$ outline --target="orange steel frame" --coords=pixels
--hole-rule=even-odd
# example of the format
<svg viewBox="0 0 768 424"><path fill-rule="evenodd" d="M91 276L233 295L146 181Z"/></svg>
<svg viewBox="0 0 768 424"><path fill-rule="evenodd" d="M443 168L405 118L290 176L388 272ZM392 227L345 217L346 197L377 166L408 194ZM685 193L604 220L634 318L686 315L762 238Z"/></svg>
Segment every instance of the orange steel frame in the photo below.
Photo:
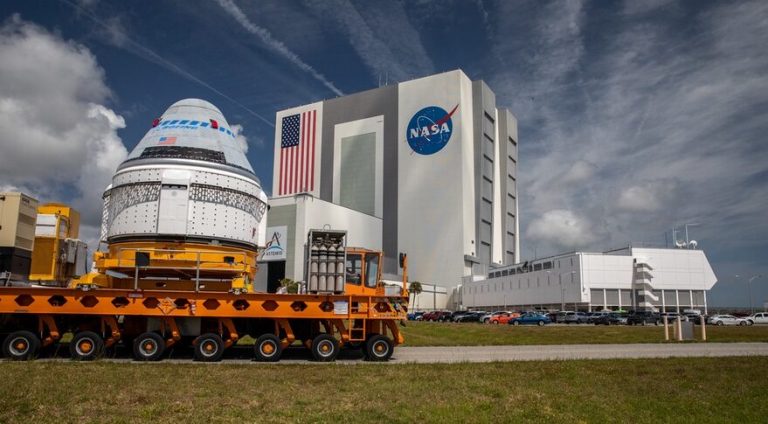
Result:
<svg viewBox="0 0 768 424"><path fill-rule="evenodd" d="M89 291L67 288L0 287L0 314L29 315L38 318L38 334L42 335L43 346L51 345L62 336L53 317L62 315L92 317L99 320L101 333L105 335L105 346L109 347L120 339L121 332L117 320L118 316L135 316L159 318L169 346L182 339L176 318L210 318L218 320L220 334L225 335L225 347L232 345L240 338L232 319L266 318L275 320L275 335L285 334L281 344L285 347L296 341L289 320L298 319L311 320L318 329L321 325L327 334L338 334L340 342L362 341L371 333L385 334L389 330L394 346L405 341L396 323L406 318L407 297L395 297L352 295L243 294L235 295L225 292L192 292L188 291L100 289ZM346 311L334 309L334 302L346 302Z"/></svg>

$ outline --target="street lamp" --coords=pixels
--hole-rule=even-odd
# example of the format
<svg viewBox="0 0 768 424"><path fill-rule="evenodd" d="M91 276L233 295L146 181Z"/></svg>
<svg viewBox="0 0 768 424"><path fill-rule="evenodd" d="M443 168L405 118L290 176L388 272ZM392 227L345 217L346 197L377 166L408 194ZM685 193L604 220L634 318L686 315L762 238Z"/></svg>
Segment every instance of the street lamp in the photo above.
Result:
<svg viewBox="0 0 768 424"><path fill-rule="evenodd" d="M763 276L758 274L759 275L755 275L751 276L747 282L747 283L749 298L750 314L754 314L753 303L751 288L751 282L757 278L759 278Z"/></svg>
<svg viewBox="0 0 768 424"><path fill-rule="evenodd" d="M746 281L748 290L749 304L750 310L750 314L754 313L753 305L753 301L751 289L751 282L758 278L761 278L762 276L761 274L757 274L752 276ZM739 275L734 275L734 278L738 279L741 278Z"/></svg>

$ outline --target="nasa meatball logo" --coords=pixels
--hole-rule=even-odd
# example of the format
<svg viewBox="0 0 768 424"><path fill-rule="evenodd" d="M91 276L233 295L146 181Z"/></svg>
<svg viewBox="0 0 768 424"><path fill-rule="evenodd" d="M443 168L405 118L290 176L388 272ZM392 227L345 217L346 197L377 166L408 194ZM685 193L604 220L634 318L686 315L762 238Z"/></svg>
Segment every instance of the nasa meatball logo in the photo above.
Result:
<svg viewBox="0 0 768 424"><path fill-rule="evenodd" d="M453 131L452 116L458 108L458 104L449 112L438 106L431 106L424 108L419 111L411 118L406 131L406 138L410 146L414 152L424 155L430 155L438 152L445 147L450 139Z"/></svg>

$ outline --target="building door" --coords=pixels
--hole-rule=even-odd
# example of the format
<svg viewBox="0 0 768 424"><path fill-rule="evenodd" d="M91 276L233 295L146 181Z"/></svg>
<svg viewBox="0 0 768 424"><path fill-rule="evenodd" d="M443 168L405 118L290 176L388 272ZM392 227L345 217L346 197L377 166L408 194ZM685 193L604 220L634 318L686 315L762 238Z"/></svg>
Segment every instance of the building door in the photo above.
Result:
<svg viewBox="0 0 768 424"><path fill-rule="evenodd" d="M271 293L275 293L280 285L280 281L285 278L286 261L271 261L266 263L267 265L267 292Z"/></svg>

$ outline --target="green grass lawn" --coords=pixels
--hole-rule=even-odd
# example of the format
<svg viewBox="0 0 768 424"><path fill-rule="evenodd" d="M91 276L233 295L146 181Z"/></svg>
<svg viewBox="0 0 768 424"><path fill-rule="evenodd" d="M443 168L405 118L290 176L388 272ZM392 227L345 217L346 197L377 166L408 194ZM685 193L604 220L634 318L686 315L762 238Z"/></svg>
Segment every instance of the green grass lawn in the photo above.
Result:
<svg viewBox="0 0 768 424"><path fill-rule="evenodd" d="M697 422L764 422L768 414L768 357L743 357L739 358L681 358L658 360L561 361L476 364L330 365L141 364L48 362L0 363L0 422L206 422L443 422L497 423L502 422Z"/></svg>
<svg viewBox="0 0 768 424"><path fill-rule="evenodd" d="M407 346L435 346L514 345L561 344L649 343L665 342L663 326L600 326L584 325L562 326L527 326L487 325L475 323L446 323L409 321L406 327L401 329L404 333ZM768 326L749 326L725 327L707 326L708 340L712 342L768 342ZM696 338L700 337L700 327L696 326Z"/></svg>

